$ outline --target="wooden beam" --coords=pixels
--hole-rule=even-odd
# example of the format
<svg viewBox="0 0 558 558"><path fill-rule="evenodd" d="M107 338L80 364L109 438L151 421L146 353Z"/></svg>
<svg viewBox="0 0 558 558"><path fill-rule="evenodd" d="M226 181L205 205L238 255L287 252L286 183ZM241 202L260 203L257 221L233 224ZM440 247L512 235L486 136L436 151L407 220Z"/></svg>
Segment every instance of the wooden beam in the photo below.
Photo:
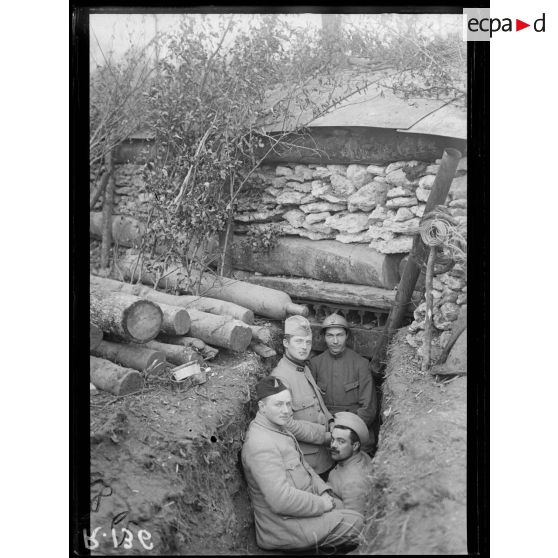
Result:
<svg viewBox="0 0 558 558"><path fill-rule="evenodd" d="M269 288L283 291L292 297L320 302L327 302L357 306L363 306L373 309L378 309L389 311L395 300L395 291L372 286L341 283L334 283L304 278L292 278L272 276L260 276L252 275L242 280Z"/></svg>

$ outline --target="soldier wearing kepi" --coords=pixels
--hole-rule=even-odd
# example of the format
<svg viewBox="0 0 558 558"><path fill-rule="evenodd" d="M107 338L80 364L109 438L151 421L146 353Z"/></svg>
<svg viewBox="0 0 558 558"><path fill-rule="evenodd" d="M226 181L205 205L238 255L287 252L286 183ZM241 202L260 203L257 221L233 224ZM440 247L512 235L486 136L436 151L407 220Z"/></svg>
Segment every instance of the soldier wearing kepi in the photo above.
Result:
<svg viewBox="0 0 558 558"><path fill-rule="evenodd" d="M310 360L310 369L323 396L324 401L329 411L333 414L346 411L354 413L362 419L369 429L369 441L363 445L363 451L368 452L374 448L375 438L372 427L377 411L377 401L374 381L368 367L368 361L346 346L349 330L348 322L341 316L335 313L327 317L323 322L321 328L324 333L327 350Z"/></svg>
<svg viewBox="0 0 558 558"><path fill-rule="evenodd" d="M299 550L322 549L330 554L357 546L360 533L363 527L363 516L352 510L341 509L339 500L333 496L330 486L319 477L306 461L295 438L286 428L287 421L292 420L291 393L280 379L268 375L257 384L256 389L259 410L254 420L250 423L242 450L242 461L254 514L257 545L264 549L287 550ZM301 425L310 424L300 420Z"/></svg>
<svg viewBox="0 0 558 558"><path fill-rule="evenodd" d="M285 319L285 324L283 344L285 349L284 356L270 375L281 379L290 390L292 395L292 407L294 420L304 420L321 425L327 431L329 423L333 418L326 405L306 362L312 348L312 332L308 320L301 316L293 316ZM316 472L325 478L334 463L327 447L323 445L300 441L300 447L307 461Z"/></svg>
<svg viewBox="0 0 558 558"><path fill-rule="evenodd" d="M372 460L369 455L361 451L361 445L364 446L368 442L369 432L366 424L356 414L347 412L336 413L332 431L331 450L332 457L337 464L329 474L328 482L331 486L335 495L342 500L344 508L359 512L364 516L366 511L367 502L371 489L371 472Z"/></svg>

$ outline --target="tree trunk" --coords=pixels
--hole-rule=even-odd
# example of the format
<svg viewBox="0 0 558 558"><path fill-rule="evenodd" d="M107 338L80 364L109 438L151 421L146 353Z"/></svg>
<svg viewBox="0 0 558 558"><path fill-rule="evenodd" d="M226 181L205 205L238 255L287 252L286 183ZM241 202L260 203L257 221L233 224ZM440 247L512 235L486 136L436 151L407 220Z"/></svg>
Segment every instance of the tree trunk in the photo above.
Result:
<svg viewBox="0 0 558 558"><path fill-rule="evenodd" d="M163 321L161 331L167 334L174 335L184 335L190 330L190 318L189 313L182 307L161 303L157 303L163 312Z"/></svg>
<svg viewBox="0 0 558 558"><path fill-rule="evenodd" d="M157 341L150 341L145 345L149 348L164 353L168 362L178 365L185 364L189 362L196 361L200 362L204 360L201 355L195 350L191 348L178 345L175 345L164 343Z"/></svg>
<svg viewBox="0 0 558 558"><path fill-rule="evenodd" d="M101 329L94 324L90 323L90 351L91 351L98 347L101 342L103 338L103 333Z"/></svg>
<svg viewBox="0 0 558 558"><path fill-rule="evenodd" d="M90 356L90 381L97 388L111 393L117 396L123 396L140 390L143 386L143 381L139 372L131 369L122 367L104 359Z"/></svg>
<svg viewBox="0 0 558 558"><path fill-rule="evenodd" d="M102 341L98 347L90 353L96 356L102 358L123 366L137 370L141 372L147 370L153 374L159 374L163 370L165 363L165 353L148 348L143 345L129 344L122 344L106 341Z"/></svg>
<svg viewBox="0 0 558 558"><path fill-rule="evenodd" d="M230 318L192 310L190 313L191 322L190 333L195 337L200 339L207 343L239 352L246 350L252 338L252 332L249 326L242 322Z"/></svg>
<svg viewBox="0 0 558 558"><path fill-rule="evenodd" d="M143 343L155 338L160 331L163 319L163 314L160 308L154 303L129 294L104 291L90 285L90 321L104 332L110 332L122 340Z"/></svg>
<svg viewBox="0 0 558 558"><path fill-rule="evenodd" d="M114 199L114 189L115 185L112 158L112 153L108 152L106 159L108 176L108 182L105 190L105 194L103 202L103 209L102 242L100 258L100 267L104 269L108 267L109 263L109 254L112 241L112 214Z"/></svg>
<svg viewBox="0 0 558 558"><path fill-rule="evenodd" d="M290 314L308 315L308 307L300 305L293 304L291 298L286 293L233 279L220 277L205 273L201 276L200 285L200 294L237 304L249 309L263 316L276 319L283 319ZM155 274L142 270L141 266L137 266L137 256L130 255L120 258L119 267L127 280L140 281L147 284L154 285L157 280ZM175 288L183 291L184 276L188 276L188 270L176 264L171 264L163 273L163 277L159 279L158 284L165 288Z"/></svg>
<svg viewBox="0 0 558 558"><path fill-rule="evenodd" d="M425 248L419 235L415 235L411 252L397 291L394 304L387 319L382 336L376 346L370 365L373 374L380 377L387 346L396 330L400 327L404 316L408 313L410 301L421 269L420 262L424 260ZM444 205L462 153L456 149L447 148L444 152L440 166L432 187L424 212L426 214L432 211L436 205Z"/></svg>
<svg viewBox="0 0 558 558"><path fill-rule="evenodd" d="M213 314L230 316L249 324L253 323L254 315L252 311L233 303L210 298L187 295L173 295L155 290L147 286L140 284L131 284L118 281L90 275L90 283L106 290L128 293L151 301L158 304L164 304L182 307L187 310L193 309Z"/></svg>
<svg viewBox="0 0 558 558"><path fill-rule="evenodd" d="M251 276L245 281L255 284L283 291L293 297L321 302L355 305L384 310L389 310L395 299L395 291L372 286L327 282L304 278L292 278L269 276Z"/></svg>
<svg viewBox="0 0 558 558"><path fill-rule="evenodd" d="M392 289L396 286L399 280L399 263L403 256L402 254L382 254L367 246L359 244L346 244L333 240L323 240L317 241L296 237L279 237L270 251L260 252L246 246L241 237L237 236L233 241L231 248L234 268L242 270L261 273L270 276L281 275L307 278L334 283L346 283Z"/></svg>

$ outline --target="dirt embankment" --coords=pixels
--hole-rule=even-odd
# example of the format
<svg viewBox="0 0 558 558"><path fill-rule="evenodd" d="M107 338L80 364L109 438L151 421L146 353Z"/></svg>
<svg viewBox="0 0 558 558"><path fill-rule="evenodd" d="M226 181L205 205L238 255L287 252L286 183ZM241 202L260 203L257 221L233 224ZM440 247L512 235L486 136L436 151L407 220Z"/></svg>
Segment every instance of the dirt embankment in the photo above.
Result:
<svg viewBox="0 0 558 558"><path fill-rule="evenodd" d="M220 366L213 365L206 384L184 391L173 390L167 385L150 384L142 393L119 398L103 393L91 396L91 532L98 527L95 538L99 546L92 550L92 554L255 554L251 509L238 461L238 455L250 418L250 389L266 371L259 357L247 352L241 356L225 355L220 357Z"/></svg>
<svg viewBox="0 0 558 558"><path fill-rule="evenodd" d="M439 381L429 374L422 374L413 349L405 343L405 329L396 338L391 348L383 388L382 419L378 450L374 459L374 488L369 509L370 525L364 541L355 553L364 554L467 554L466 521L466 377L454 377Z"/></svg>

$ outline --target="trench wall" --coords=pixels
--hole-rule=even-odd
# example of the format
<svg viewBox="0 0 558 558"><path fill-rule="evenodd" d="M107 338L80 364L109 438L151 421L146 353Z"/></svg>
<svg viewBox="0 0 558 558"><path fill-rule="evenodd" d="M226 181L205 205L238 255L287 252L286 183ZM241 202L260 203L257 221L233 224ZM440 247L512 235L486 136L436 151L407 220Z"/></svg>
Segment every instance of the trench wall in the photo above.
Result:
<svg viewBox="0 0 558 558"><path fill-rule="evenodd" d="M281 163L263 165L249 177L246 186L235 202L235 234L295 236L316 240L333 240L341 245L356 244L365 245L382 254L406 255L410 250L441 160L433 158L429 160L396 160L380 165L351 164L347 165ZM436 277L434 281L434 344L440 350L450 337L451 329L467 302L466 268L458 264L449 272ZM147 216L152 198L143 178L143 165L127 163L116 165L115 177L116 187L115 194L116 212L142 219ZM467 157L460 160L447 200L448 207L456 222L467 225ZM425 303L421 303L415 310L414 320L406 340L415 348L421 348L424 327ZM102 208L99 201L95 210Z"/></svg>

